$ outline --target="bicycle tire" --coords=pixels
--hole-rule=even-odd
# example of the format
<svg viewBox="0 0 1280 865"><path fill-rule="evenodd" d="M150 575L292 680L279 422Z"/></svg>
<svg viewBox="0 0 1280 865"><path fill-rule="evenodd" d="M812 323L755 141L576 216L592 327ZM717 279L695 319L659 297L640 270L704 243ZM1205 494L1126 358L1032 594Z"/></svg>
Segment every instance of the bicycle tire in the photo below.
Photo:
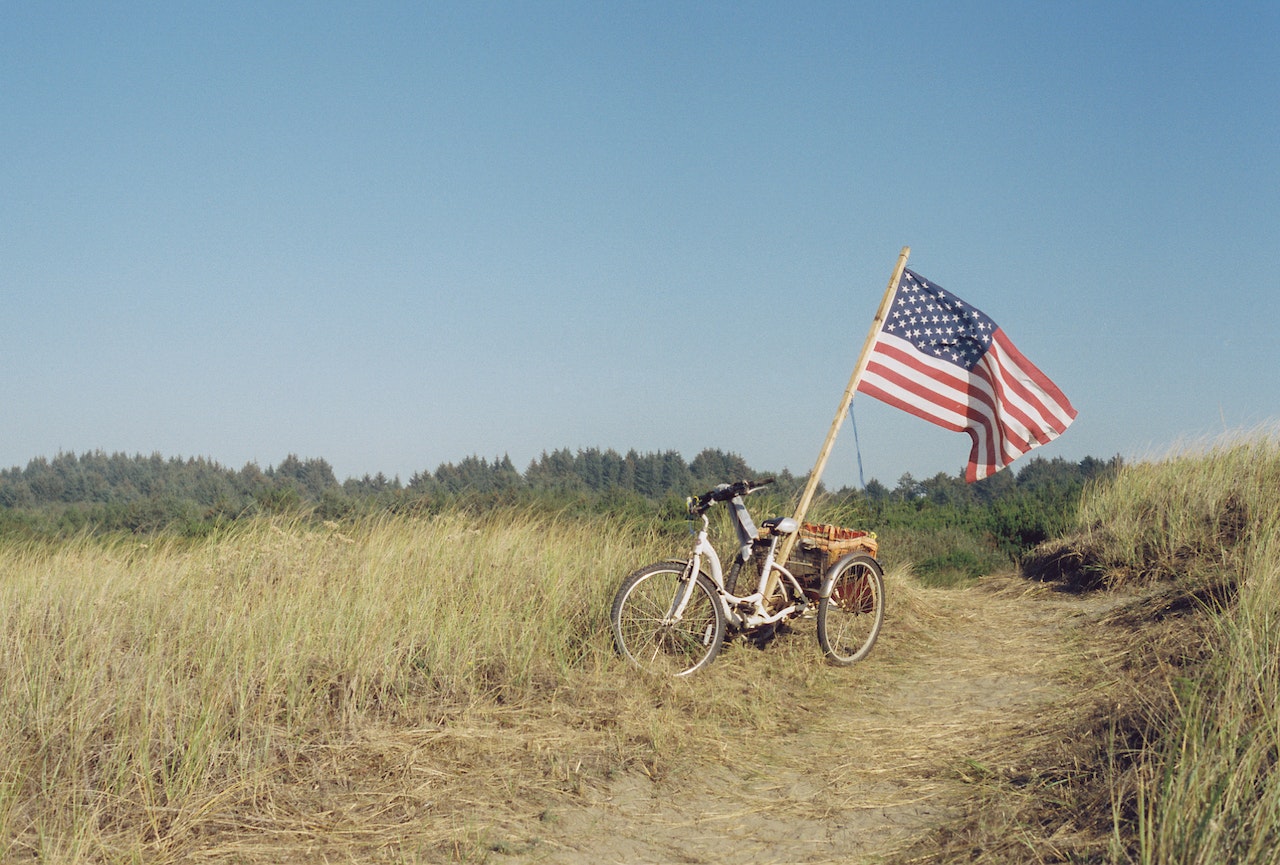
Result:
<svg viewBox="0 0 1280 865"><path fill-rule="evenodd" d="M828 579L832 587L829 595L820 600L816 621L817 637L824 653L830 662L839 665L850 665L865 658L871 650L883 625L885 602L883 574L878 562L869 555L856 553L844 557L833 566Z"/></svg>
<svg viewBox="0 0 1280 865"><path fill-rule="evenodd" d="M663 625L664 620L680 587L688 563L677 561L656 562L639 569L624 579L613 600L610 617L616 647L620 653L639 668L658 675L685 676L704 668L716 657L723 644L727 622L711 581L705 574L696 574L694 589L681 621L675 625Z"/></svg>

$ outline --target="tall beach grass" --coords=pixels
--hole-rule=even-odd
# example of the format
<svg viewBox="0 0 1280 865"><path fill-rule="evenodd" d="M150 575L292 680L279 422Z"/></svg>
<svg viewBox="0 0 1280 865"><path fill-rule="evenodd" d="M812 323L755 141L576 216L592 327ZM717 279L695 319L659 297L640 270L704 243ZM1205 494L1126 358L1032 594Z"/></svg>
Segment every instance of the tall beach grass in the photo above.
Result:
<svg viewBox="0 0 1280 865"><path fill-rule="evenodd" d="M465 703L516 701L559 688L574 674L615 663L601 617L620 574L668 549L655 533L633 524L496 512L480 517L455 512L421 520L395 516L343 527L294 521L256 521L202 542L81 539L55 546L23 545L0 548L0 706L0 860L81 861L164 860L211 813L253 798L272 773L304 744L373 721L413 727Z"/></svg>
<svg viewBox="0 0 1280 865"><path fill-rule="evenodd" d="M1254 549L1241 564L1242 587L1233 609L1215 619L1217 652L1199 680L1188 683L1177 699L1177 720L1144 793L1140 837L1141 862L1156 865L1179 863L1274 863L1280 846L1280 562L1280 543L1273 538Z"/></svg>
<svg viewBox="0 0 1280 865"><path fill-rule="evenodd" d="M1080 511L1080 536L1074 541L1112 585L1139 584L1157 578L1171 581L1209 617L1210 656L1170 683L1171 710L1156 750L1145 756L1137 774L1137 815L1130 855L1145 865L1181 863L1273 863L1280 848L1280 441L1272 432L1254 432L1183 451L1162 460L1127 466L1112 483L1087 493Z"/></svg>
<svg viewBox="0 0 1280 865"><path fill-rule="evenodd" d="M1117 479L1086 491L1076 519L1084 544L1110 572L1112 585L1164 577L1176 577L1213 571L1238 572L1242 560L1249 558L1274 528L1274 518L1280 510L1280 441L1275 433L1261 432L1238 434L1198 446L1188 446L1163 459L1127 465Z"/></svg>

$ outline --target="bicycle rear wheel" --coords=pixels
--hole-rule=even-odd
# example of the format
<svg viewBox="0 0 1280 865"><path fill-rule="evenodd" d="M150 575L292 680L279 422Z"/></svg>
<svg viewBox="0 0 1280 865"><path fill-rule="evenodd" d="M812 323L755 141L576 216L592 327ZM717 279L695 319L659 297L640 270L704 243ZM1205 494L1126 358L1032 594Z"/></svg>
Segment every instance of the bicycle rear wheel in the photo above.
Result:
<svg viewBox="0 0 1280 865"><path fill-rule="evenodd" d="M614 598L610 616L615 642L619 652L642 669L659 675L684 676L703 668L713 660L723 644L726 620L710 580L703 574L696 575L692 593L680 622L664 623L681 588L687 563L674 561L651 564L634 572L625 579Z"/></svg>
<svg viewBox="0 0 1280 865"><path fill-rule="evenodd" d="M866 657L874 644L883 623L885 603L883 576L878 562L868 554L852 554L840 560L833 568L834 575L830 595L820 601L816 623L818 640L827 658L833 663L840 665L852 664Z"/></svg>

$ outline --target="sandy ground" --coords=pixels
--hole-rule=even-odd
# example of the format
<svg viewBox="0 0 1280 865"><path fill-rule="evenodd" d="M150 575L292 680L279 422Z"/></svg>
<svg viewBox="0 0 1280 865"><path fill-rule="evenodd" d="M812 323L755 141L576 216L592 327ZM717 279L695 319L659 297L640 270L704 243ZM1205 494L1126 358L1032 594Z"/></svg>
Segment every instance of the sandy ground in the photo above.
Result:
<svg viewBox="0 0 1280 865"><path fill-rule="evenodd" d="M653 780L641 773L625 774L589 787L576 801L550 806L528 836L493 845L491 861L606 865L610 863L803 863L880 861L956 812L972 791L964 779L967 766L978 772L999 771L1001 737L1025 735L1029 720L1049 701L1069 699L1070 637L1087 601L1005 585L1003 592L980 588L928 592L932 618L927 640L912 648L899 646L897 668L873 683L834 667L830 675L848 680L818 712L807 706L805 720L794 733L762 744L758 759L739 758L692 775ZM812 639L801 627L785 639ZM895 640L891 620L882 641Z"/></svg>
<svg viewBox="0 0 1280 865"><path fill-rule="evenodd" d="M794 705L784 725L756 742L717 735L686 740L713 742L718 750L647 765L632 731L624 742L616 732L626 703L590 696L560 719L517 706L464 724L455 719L407 728L360 729L339 745L318 742L254 797L253 807L214 808L156 860L212 863L465 862L577 865L656 863L902 863L901 852L965 810L977 794L972 780L1026 773L1027 739L1063 735L1042 722L1049 710L1069 704L1089 688L1082 678L1082 628L1110 599L1103 595L1090 600L1031 588L1028 582L1009 577L954 590L917 590L908 605L890 589L886 627L869 659L848 669L823 664L810 620L755 657L730 653L760 652L739 642L725 650L724 673L688 681L683 692L727 681L742 688L731 700L750 699L752 683L738 682L736 670L759 670L758 658L805 665L804 705Z"/></svg>

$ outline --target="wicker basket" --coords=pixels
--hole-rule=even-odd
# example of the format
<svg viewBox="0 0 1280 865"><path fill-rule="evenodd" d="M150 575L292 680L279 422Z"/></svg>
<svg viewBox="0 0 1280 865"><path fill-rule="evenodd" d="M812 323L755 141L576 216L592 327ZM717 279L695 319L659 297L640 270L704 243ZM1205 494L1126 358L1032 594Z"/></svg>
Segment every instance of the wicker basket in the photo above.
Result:
<svg viewBox="0 0 1280 865"><path fill-rule="evenodd" d="M864 552L874 557L878 555L878 543L874 534L827 524L802 523L797 541L786 566L807 589L817 589L827 570L841 558L852 552Z"/></svg>

